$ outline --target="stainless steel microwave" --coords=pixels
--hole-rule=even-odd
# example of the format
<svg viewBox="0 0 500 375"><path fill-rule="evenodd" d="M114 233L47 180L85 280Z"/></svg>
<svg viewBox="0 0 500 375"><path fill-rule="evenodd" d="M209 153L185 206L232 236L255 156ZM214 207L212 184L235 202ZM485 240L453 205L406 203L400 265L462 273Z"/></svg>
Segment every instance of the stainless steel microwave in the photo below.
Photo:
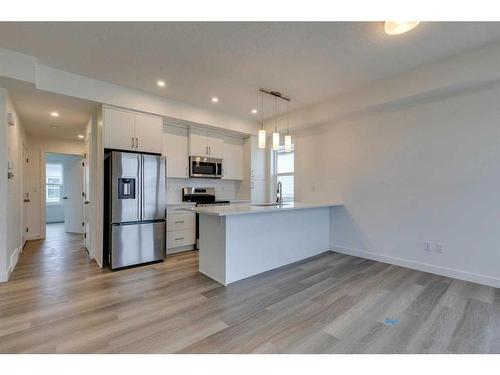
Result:
<svg viewBox="0 0 500 375"><path fill-rule="evenodd" d="M190 156L189 160L190 168L190 177L203 178L222 178L222 159L208 158L206 157Z"/></svg>

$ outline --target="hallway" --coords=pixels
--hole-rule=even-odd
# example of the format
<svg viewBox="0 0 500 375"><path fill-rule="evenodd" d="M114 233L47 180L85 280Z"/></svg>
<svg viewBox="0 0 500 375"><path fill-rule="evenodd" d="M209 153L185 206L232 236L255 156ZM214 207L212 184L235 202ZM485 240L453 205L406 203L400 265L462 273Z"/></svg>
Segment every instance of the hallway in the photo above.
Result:
<svg viewBox="0 0 500 375"><path fill-rule="evenodd" d="M101 271L94 260L90 259L83 243L83 235L74 233L65 233L64 223L55 223L46 225L46 240L27 241L15 270L11 276L10 280L16 280L38 278L42 280L48 280L53 278L55 282L69 281L75 278L81 278Z"/></svg>

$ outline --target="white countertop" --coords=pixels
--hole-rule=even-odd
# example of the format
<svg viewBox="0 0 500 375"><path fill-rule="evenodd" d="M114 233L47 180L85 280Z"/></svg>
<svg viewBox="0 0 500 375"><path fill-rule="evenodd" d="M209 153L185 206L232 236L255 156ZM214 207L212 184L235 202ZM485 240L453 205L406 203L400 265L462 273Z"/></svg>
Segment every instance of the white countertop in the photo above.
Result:
<svg viewBox="0 0 500 375"><path fill-rule="evenodd" d="M238 215L251 214L275 212L306 209L330 207L343 205L339 202L325 203L314 203L292 202L290 203L286 203L281 206L261 206L253 204L242 204L223 206L195 207L187 209L185 210L193 211L200 214L204 214L216 216L225 216Z"/></svg>

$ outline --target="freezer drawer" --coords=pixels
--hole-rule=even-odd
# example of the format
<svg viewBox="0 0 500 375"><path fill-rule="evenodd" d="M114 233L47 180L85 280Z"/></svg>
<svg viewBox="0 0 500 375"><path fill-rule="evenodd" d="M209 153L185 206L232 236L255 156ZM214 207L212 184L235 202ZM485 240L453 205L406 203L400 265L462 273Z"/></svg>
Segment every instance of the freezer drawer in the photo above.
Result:
<svg viewBox="0 0 500 375"><path fill-rule="evenodd" d="M160 222L136 224L118 225L112 225L111 236L111 268L114 269L149 262L161 260L165 259L165 248L166 244L165 240L166 226L164 221Z"/></svg>

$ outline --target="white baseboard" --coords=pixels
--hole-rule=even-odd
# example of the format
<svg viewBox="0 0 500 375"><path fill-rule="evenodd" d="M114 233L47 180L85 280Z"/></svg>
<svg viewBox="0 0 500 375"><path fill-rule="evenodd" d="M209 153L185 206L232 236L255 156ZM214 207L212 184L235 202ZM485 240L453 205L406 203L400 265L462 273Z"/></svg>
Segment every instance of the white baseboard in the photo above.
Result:
<svg viewBox="0 0 500 375"><path fill-rule="evenodd" d="M22 247L15 249L10 258L10 264L8 270L8 275L10 278L10 275L13 271L19 259L19 257L22 251Z"/></svg>
<svg viewBox="0 0 500 375"><path fill-rule="evenodd" d="M430 273L485 285L497 288L500 288L500 278L467 272L460 270L443 267L415 261L394 257L379 254L375 253L352 249L332 244L332 251L344 254L372 260L404 267Z"/></svg>
<svg viewBox="0 0 500 375"><path fill-rule="evenodd" d="M8 265L7 271L4 271L0 272L0 282L7 282L16 265L19 259L19 257L22 251L22 247L20 247L15 249L13 253L11 254L9 266Z"/></svg>

